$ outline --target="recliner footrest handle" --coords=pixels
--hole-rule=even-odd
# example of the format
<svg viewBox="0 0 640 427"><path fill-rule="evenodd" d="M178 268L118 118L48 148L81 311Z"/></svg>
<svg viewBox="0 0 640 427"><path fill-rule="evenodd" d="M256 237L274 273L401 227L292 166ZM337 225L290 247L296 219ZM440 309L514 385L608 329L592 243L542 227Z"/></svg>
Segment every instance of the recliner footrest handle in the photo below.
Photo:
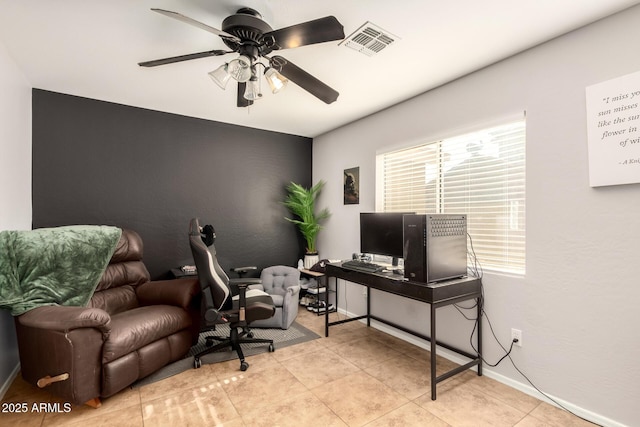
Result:
<svg viewBox="0 0 640 427"><path fill-rule="evenodd" d="M70 377L68 373L64 373L59 375L52 377L48 375L42 378L41 378L37 381L37 385L39 388L43 388L55 382L58 382L66 380Z"/></svg>

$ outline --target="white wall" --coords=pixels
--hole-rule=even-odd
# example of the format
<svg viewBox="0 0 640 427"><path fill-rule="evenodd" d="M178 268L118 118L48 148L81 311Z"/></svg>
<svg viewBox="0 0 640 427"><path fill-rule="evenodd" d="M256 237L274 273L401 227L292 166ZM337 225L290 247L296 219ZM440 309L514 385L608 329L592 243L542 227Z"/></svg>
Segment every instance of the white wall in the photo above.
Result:
<svg viewBox="0 0 640 427"><path fill-rule="evenodd" d="M527 272L524 278L485 274L486 311L502 344L509 343L511 327L523 330L523 347L515 350L512 358L537 386L581 414L606 425L640 425L640 335L636 329L640 287L639 263L640 221L640 184L594 188L589 188L584 87L640 70L638 47L640 40L640 6L636 6L374 115L315 138L313 156L314 183L321 179L328 181L319 203L333 212L317 244L322 258L348 258L359 248L358 212L375 210L375 154L384 149L415 142L426 142L527 111ZM373 311L414 329L428 332L428 306L377 293ZM439 309L438 335L446 342L467 348L472 325L451 308ZM360 166L360 205L342 205L342 170ZM523 389L535 393L506 360L499 367L489 369L487 374ZM485 358L495 362L503 353L485 326ZM350 313L364 308L364 300L359 289L352 285L346 299ZM384 60L384 55L371 60Z"/></svg>
<svg viewBox="0 0 640 427"><path fill-rule="evenodd" d="M0 101L0 230L19 229L31 229L32 216L31 193L31 86L8 54L2 42L0 42ZM3 395L18 364L18 354L13 319L7 311L0 310L0 396Z"/></svg>

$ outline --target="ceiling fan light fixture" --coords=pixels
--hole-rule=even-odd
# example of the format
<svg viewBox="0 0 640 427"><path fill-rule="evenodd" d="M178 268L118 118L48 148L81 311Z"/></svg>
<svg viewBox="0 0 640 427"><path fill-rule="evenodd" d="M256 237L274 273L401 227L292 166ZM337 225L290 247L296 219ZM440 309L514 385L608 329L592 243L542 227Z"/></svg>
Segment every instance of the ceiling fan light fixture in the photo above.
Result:
<svg viewBox="0 0 640 427"><path fill-rule="evenodd" d="M289 80L273 68L269 67L265 71L264 75L271 89L272 93L277 93L285 87Z"/></svg>
<svg viewBox="0 0 640 427"><path fill-rule="evenodd" d="M213 81L220 87L224 90L231 76L228 72L228 64L226 63L219 67L215 70L209 73L208 74Z"/></svg>
<svg viewBox="0 0 640 427"><path fill-rule="evenodd" d="M244 90L244 99L248 99L250 101L254 101L262 97L262 93L260 90L260 79L254 74L251 78L247 83L247 85Z"/></svg>
<svg viewBox="0 0 640 427"><path fill-rule="evenodd" d="M242 55L237 58L229 62L228 66L227 71L236 81L241 82L248 82L251 78L253 73L251 67L252 63L251 59L246 56Z"/></svg>

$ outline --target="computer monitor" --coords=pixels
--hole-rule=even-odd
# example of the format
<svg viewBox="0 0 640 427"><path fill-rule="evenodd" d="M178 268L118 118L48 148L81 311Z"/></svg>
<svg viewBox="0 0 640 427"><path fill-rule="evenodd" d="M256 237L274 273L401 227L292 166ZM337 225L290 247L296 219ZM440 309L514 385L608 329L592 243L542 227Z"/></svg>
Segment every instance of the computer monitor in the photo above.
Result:
<svg viewBox="0 0 640 427"><path fill-rule="evenodd" d="M363 253L388 256L393 257L393 265L397 265L397 259L403 257L403 216L411 212L379 212L375 213L360 213L360 251Z"/></svg>

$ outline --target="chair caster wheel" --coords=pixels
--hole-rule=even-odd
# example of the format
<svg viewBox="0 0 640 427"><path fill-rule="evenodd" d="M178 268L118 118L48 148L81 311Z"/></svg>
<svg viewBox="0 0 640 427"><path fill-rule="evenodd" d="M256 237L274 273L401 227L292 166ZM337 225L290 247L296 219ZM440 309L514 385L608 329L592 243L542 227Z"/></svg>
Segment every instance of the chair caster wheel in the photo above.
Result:
<svg viewBox="0 0 640 427"><path fill-rule="evenodd" d="M250 338L254 338L254 333L252 332L248 332L247 337Z"/></svg>
<svg viewBox="0 0 640 427"><path fill-rule="evenodd" d="M213 345L213 341L211 340L206 340L205 345L207 347L211 347Z"/></svg>
<svg viewBox="0 0 640 427"><path fill-rule="evenodd" d="M202 363L200 359L198 358L194 358L194 369L197 369L201 367L202 365Z"/></svg>
<svg viewBox="0 0 640 427"><path fill-rule="evenodd" d="M270 344L269 347L268 351L270 352L274 352L275 350L275 348L273 344Z"/></svg>
<svg viewBox="0 0 640 427"><path fill-rule="evenodd" d="M249 365L247 362L243 361L242 360L240 367L241 371L246 371L248 369Z"/></svg>

